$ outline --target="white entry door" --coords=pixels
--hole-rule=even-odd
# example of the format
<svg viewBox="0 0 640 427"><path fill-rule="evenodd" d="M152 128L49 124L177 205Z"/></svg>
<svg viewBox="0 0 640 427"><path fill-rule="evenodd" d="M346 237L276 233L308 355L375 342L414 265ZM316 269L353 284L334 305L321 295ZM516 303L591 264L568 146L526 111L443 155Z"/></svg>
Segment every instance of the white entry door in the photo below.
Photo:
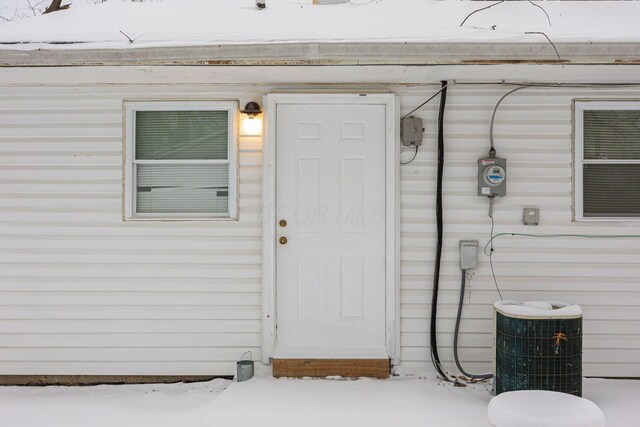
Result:
<svg viewBox="0 0 640 427"><path fill-rule="evenodd" d="M276 160L276 238L277 324L275 358L387 358L385 324L385 106L372 104L324 104L301 105L281 104L277 106L276 128L277 147Z"/></svg>

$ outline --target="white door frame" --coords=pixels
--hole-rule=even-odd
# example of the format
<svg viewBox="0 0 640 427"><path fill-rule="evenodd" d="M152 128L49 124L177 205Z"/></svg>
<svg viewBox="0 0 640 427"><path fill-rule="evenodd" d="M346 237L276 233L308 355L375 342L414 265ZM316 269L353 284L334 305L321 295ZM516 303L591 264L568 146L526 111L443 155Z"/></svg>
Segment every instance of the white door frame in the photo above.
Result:
<svg viewBox="0 0 640 427"><path fill-rule="evenodd" d="M276 208L276 126L277 104L290 104L303 106L313 104L357 104L384 105L386 113L385 159L386 189L386 228L385 235L386 267L386 345L389 356L394 364L400 353L399 286L399 256L400 252L399 223L399 163L400 147L399 122L400 118L399 105L394 94L269 94L262 99L265 112L264 120L263 162L262 247L262 362L268 364L274 353L276 338Z"/></svg>

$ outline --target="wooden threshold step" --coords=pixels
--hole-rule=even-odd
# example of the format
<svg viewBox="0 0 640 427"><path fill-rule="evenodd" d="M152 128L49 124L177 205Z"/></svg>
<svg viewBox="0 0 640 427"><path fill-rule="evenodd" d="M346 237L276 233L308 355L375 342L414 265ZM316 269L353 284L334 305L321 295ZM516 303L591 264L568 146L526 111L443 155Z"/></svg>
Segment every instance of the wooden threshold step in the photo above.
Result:
<svg viewBox="0 0 640 427"><path fill-rule="evenodd" d="M390 360L388 359L273 359L273 377L315 377L320 378L330 376L339 376L351 378L358 377L364 377L384 379L389 377L390 371Z"/></svg>

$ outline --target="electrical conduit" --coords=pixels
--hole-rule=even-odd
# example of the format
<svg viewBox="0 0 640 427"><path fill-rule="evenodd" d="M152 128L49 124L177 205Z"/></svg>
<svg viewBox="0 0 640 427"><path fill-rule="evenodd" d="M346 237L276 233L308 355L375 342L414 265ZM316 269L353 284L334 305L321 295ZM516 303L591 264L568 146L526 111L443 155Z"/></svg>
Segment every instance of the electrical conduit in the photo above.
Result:
<svg viewBox="0 0 640 427"><path fill-rule="evenodd" d="M444 115L446 103L447 88L448 82L442 81L438 120L438 155L437 178L436 209L437 235L437 243L434 269L430 325L430 347L431 359L434 366L439 375L446 381L450 381L444 371L442 367L438 352L437 339L437 312L438 296L443 239L443 207L442 194L444 163Z"/></svg>

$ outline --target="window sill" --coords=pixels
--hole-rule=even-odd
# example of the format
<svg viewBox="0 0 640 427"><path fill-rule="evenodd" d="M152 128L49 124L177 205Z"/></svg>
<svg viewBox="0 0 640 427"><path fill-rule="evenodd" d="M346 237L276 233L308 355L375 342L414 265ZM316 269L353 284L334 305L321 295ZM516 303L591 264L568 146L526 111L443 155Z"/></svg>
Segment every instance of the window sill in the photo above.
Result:
<svg viewBox="0 0 640 427"><path fill-rule="evenodd" d="M640 222L640 217L579 217L575 219L575 222L580 223L587 223L591 222L598 223L606 222L619 223L626 223L624 222L632 223L636 223Z"/></svg>
<svg viewBox="0 0 640 427"><path fill-rule="evenodd" d="M195 221L206 222L236 222L240 219L233 217L147 217L141 216L143 217L127 217L123 218L123 221L128 222L191 222Z"/></svg>

